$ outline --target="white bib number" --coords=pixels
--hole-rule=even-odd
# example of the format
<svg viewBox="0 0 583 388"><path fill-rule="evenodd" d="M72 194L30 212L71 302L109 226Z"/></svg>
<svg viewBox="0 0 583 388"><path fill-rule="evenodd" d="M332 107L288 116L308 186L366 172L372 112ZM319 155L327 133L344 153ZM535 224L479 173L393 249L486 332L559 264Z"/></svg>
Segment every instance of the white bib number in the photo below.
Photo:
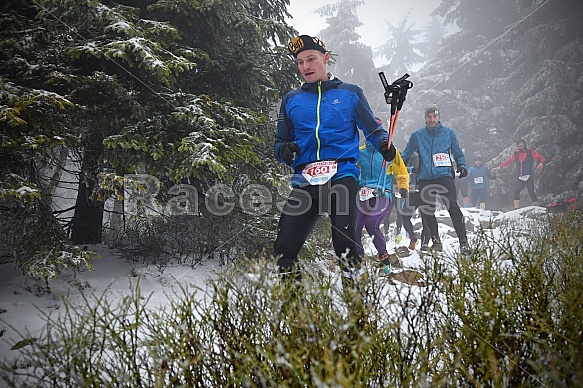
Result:
<svg viewBox="0 0 583 388"><path fill-rule="evenodd" d="M327 182L336 174L337 170L337 161L319 161L308 164L302 171L302 174L307 181L311 185L321 185Z"/></svg>
<svg viewBox="0 0 583 388"><path fill-rule="evenodd" d="M475 177L474 179L474 183L477 184L482 184L484 181L483 177Z"/></svg>
<svg viewBox="0 0 583 388"><path fill-rule="evenodd" d="M519 179L522 181L527 181L529 179L530 175L521 175L523 176L519 176Z"/></svg>
<svg viewBox="0 0 583 388"><path fill-rule="evenodd" d="M433 157L434 167L448 167L452 166L452 162L449 154L447 153L435 153L437 154L433 154Z"/></svg>
<svg viewBox="0 0 583 388"><path fill-rule="evenodd" d="M375 197L375 190L371 188L367 187L362 187L359 191L359 197L360 201L365 201L371 198Z"/></svg>

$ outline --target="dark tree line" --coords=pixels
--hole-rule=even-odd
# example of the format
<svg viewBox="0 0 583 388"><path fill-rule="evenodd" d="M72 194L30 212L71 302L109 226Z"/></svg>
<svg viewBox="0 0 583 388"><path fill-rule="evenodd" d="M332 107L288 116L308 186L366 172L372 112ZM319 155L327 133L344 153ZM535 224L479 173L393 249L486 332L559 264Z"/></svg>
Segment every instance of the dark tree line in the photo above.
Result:
<svg viewBox="0 0 583 388"><path fill-rule="evenodd" d="M218 182L238 184L253 182L280 174L280 168L257 158L273 146L268 136L269 114L276 100L299 81L293 63L285 56L284 45L294 31L285 23L287 1L216 2L210 7L198 2L140 1L107 1L87 2L42 0L38 1L9 1L0 6L0 127L2 162L0 173L0 203L2 238L2 257L37 275L51 277L60 269L90 257L79 245L102 241L103 201L123 195L123 175L138 172L158 177L167 189L178 183L192 183L202 192ZM54 211L52 191L64 167L74 169L78 181L77 200L68 219ZM56 263L51 271L39 271L38 261L50 255Z"/></svg>

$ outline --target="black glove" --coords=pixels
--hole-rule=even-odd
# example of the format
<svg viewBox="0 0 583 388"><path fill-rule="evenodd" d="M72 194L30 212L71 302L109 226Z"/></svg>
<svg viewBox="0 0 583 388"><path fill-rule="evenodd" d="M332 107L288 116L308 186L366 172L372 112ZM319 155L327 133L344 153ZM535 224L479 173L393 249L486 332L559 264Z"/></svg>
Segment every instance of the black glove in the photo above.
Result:
<svg viewBox="0 0 583 388"><path fill-rule="evenodd" d="M384 141L379 144L380 151L384 159L388 162L390 162L395 158L396 154L396 149L391 141L390 148L387 148L387 143L388 142Z"/></svg>
<svg viewBox="0 0 583 388"><path fill-rule="evenodd" d="M407 190L404 188L400 188L398 191L402 199L403 199L407 198L408 194L408 190Z"/></svg>
<svg viewBox="0 0 583 388"><path fill-rule="evenodd" d="M460 179L466 177L468 175L468 171L465 167L461 166L457 169L457 171L460 175L459 176Z"/></svg>
<svg viewBox="0 0 583 388"><path fill-rule="evenodd" d="M286 164L291 166L294 159L294 154L297 154L297 156L300 156L300 148L296 143L292 142L288 142L282 146L280 151L282 159Z"/></svg>

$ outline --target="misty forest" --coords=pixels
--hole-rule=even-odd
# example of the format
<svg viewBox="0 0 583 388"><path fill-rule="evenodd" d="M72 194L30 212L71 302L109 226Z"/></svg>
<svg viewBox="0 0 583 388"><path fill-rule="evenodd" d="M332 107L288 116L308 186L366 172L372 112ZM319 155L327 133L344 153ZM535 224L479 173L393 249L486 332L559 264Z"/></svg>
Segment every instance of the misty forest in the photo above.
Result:
<svg viewBox="0 0 583 388"><path fill-rule="evenodd" d="M303 83L295 62L288 56L287 42L301 32L289 25L288 0L199 1L195 0L5 0L0 7L0 261L31 278L40 279L47 286L64 271L90 268L99 255L91 249L100 243L116 249L124 257L163 269L170 262L193 267L210 256L225 264L271 254L282 203L289 192L290 168L276 161L273 154L277 116L282 96ZM547 160L542 171L536 171L535 190L543 207L568 196L580 198L583 191L583 1L574 0L442 0L431 13L432 23L419 27L408 18L389 20L377 30L387 38L379 48L364 45L357 31L367 21L357 18L362 1L333 0L314 11L325 19L319 34L332 54L330 72L338 79L361 86L374 113L388 124L391 115L378 74L382 71L390 82L407 73L412 84L395 130L394 145L403 150L411 133L425 125L423 113L427 103L439 104L442 122L457 133L469 166L477 154L490 169L509 158L520 138ZM455 291L456 278L442 276L440 286L456 295L471 295L472 287L497 287L528 292L528 307L515 303L516 311L540 311L545 319L528 318L533 331L558 327L564 337L544 334L560 356L529 364L527 353L546 352L546 342L505 337L498 352L523 354L496 364L471 344L465 350L481 368L434 375L434 383L458 381L458 386L479 386L482 377L494 386L519 386L538 370L558 370L557 374L538 374L559 385L581 382L577 366L564 367L563 360L581 360L581 289L569 275L581 272L580 260L557 263L549 282L529 265L546 257L526 248L518 253L508 249L506 258L520 267L520 256L528 259L515 284L504 278L505 271L490 271L491 284L475 273ZM580 230L580 214L533 240L547 254L548 240L565 244L557 252L575 252L570 258L580 257L580 237L565 237ZM487 209L503 212L513 209L514 167L501 170L488 191ZM207 317L218 333L231 333L236 343L246 332L252 339L257 334L228 320L232 311L225 311L223 322ZM259 355L253 367L276 370L281 379L315 372L316 362L293 371L275 368ZM426 376L422 370L399 365L394 377L403 387L422 378L407 380L411 370ZM542 306L541 293L527 285L546 287L543 295L554 281L561 282L555 291L560 296ZM388 336L381 341L396 341L395 353L422 363L425 352L407 354L402 342ZM193 312L180 302L175 307L176 333ZM322 241L315 237L307 240L304 255L318 258ZM247 385L248 370L242 367L241 381L220 380L238 386L273 386L259 381ZM322 303L309 319L336 316L333 308ZM514 362L522 368L509 378L493 372ZM457 331L450 337L436 338L437 343L456 350ZM367 380L347 364L345 372L352 383ZM373 359L363 360L372 375L395 354L369 366ZM469 311L462 297L450 304L452 310ZM314 354L337 351L333 346L314 344ZM551 309L562 303L575 307L563 315ZM484 314L504 314L495 300ZM231 297L217 287L217 295L227 307ZM444 315L446 331L460 323ZM327 330L327 321L319 322L317 337ZM494 291L480 292L473 296L487 299ZM578 333L574 348L566 333ZM303 362L305 349L297 347L299 364ZM531 204L527 193L522 191L523 206ZM510 326L516 317L510 314L502 320ZM183 365L198 363L189 353ZM256 346L232 354L251 354ZM433 365L448 365L447 356ZM304 327L292 335L306 336ZM330 323L331 333L342 326ZM458 362L454 351L450 361Z"/></svg>
<svg viewBox="0 0 583 388"><path fill-rule="evenodd" d="M235 206L227 217L215 214L204 202L212 189L225 184L240 203L253 200L249 185L258 184L269 191L275 204L287 182L288 167L278 164L273 156L275 113L282 95L302 83L295 64L286 54L286 43L296 32L286 24L287 1L199 2L140 1L82 1L6 1L0 10L2 30L0 66L1 103L0 253L3 262L11 262L30 275L51 278L68 266L91 262L91 254L83 246L108 239L138 239L144 255L189 254L205 255L218 249L228 259L241 252L248 254L271 248L278 212L276 205L267 211ZM469 163L479 153L490 168L503 162L514 149L514 140L522 138L548 160L545 168L536 178L536 190L544 206L563 194L583 191L583 155L581 123L583 119L583 53L581 21L583 5L575 0L534 1L530 0L462 1L445 0L433 12L434 22L421 29L407 20L386 22L387 43L375 48L360 43L356 29L364 23L356 17L360 1L341 1L315 10L327 20L320 33L334 57L331 73L342 80L362 86L375 113L387 123L390 114L377 73L382 70L390 80L409 72L414 86L407 97L395 135L395 144L402 150L410 133L424 125L422 110L427 103L439 103L443 122L456 131ZM156 181L155 200L167 207L174 201L185 217L158 217L147 222L148 240L140 232L143 223L123 200L128 176L147 176ZM512 202L510 167L490 189L489 208L508 210ZM172 241L159 232L168 228L179 228L189 241ZM168 245L160 251L148 246L149 238ZM448 24L457 27L456 33L445 34ZM375 69L375 57L387 62Z"/></svg>

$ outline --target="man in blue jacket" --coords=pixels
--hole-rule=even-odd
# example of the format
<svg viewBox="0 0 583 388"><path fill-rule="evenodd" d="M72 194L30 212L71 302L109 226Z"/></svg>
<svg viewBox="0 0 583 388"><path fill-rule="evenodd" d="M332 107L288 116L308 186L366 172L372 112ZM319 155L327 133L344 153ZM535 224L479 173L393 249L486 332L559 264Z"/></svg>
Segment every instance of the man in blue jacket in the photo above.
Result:
<svg viewBox="0 0 583 388"><path fill-rule="evenodd" d="M442 246L438 229L438 225L435 215L436 202L439 198L445 205L450 215L455 230L459 239L460 249L463 254L470 254L467 242L467 235L462 213L457 202L457 194L454 179L455 175L453 164L455 160L460 178L467 176L468 172L464 155L456 135L452 129L441 125L439 107L435 104L429 104L425 110L425 118L426 126L414 132L407 143L405 150L401 153L402 157L406 162L416 150L419 155L419 168L417 179L422 199L421 213L430 232L432 241L432 250L441 252Z"/></svg>
<svg viewBox="0 0 583 388"><path fill-rule="evenodd" d="M340 258L344 276L349 279L361 275L361 259L356 250L355 231L359 169L356 164L359 158L359 127L387 161L392 161L396 153L394 145L387 146L388 136L382 125L378 124L360 87L339 80L329 75L326 66L330 60L330 56L323 42L318 38L302 35L291 40L288 45L289 52L295 59L299 70L305 81L301 87L286 94L280 106L274 150L275 157L281 162L291 166L293 173L291 181L293 188L282 210L274 250L281 272L285 274L291 273L297 261L297 255L313 228L319 216L325 213L329 214L332 226L332 240L335 253Z"/></svg>

